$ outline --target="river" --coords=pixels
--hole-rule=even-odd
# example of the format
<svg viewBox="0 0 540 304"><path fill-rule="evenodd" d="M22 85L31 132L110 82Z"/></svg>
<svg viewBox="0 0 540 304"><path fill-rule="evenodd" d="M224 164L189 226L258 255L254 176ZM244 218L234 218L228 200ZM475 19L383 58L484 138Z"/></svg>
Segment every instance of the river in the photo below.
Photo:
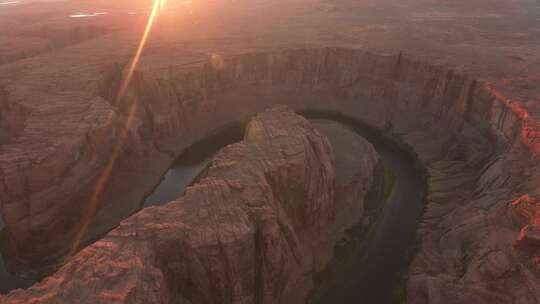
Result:
<svg viewBox="0 0 540 304"><path fill-rule="evenodd" d="M346 258L353 261L340 269L337 278L331 278L330 287L319 294L317 299L310 302L328 304L332 303L349 304L347 303L380 304L388 303L399 284L399 275L407 270L410 260L415 248L415 237L416 227L423 210L426 193L426 185L423 170L413 154L408 148L401 144L398 137L392 138L386 133L355 120L338 114L315 112L309 112L304 115L309 118L333 120L340 123L352 129L358 134L368 140L378 152L380 160L394 175L393 187L384 204L376 221L365 235L359 242L362 250ZM399 301L403 301L405 295L401 293Z"/></svg>
<svg viewBox="0 0 540 304"><path fill-rule="evenodd" d="M410 252L414 246L416 224L422 212L425 189L421 171L416 164L414 157L407 151L397 145L375 129L353 120L339 115L318 113L307 113L306 117L319 120L324 119L336 121L349 127L372 143L379 154L380 159L393 173L395 177L394 187L386 201L377 221L371 228L361 245L365 249L355 256L353 265L339 275L325 292L321 294L316 303L359 303L376 304L385 303L392 289L397 274L407 266L408 262L406 252ZM199 175L203 174L217 152L226 145L240 141L243 136L243 125L233 124L211 135L189 148L172 164L152 193L145 198L143 207L163 204L183 195L186 189ZM30 281L18 278L6 272L0 260L0 291L4 293L16 288L26 287L30 286Z"/></svg>
<svg viewBox="0 0 540 304"><path fill-rule="evenodd" d="M395 178L392 191L387 198L379 217L361 244L364 249L359 255L353 257L355 262L342 273L330 289L325 292L316 303L338 303L342 304L353 303L381 304L386 302L395 285L398 274L407 268L410 256L414 250L416 226L422 212L426 188L422 171L412 153L378 130L355 120L336 114L307 112L303 114L308 118L320 120L329 120L340 123L352 129L358 134L372 143L386 167L391 170ZM181 195L185 189L202 170L208 166L212 158L223 146L240 140L240 125L235 128L226 129L187 150L167 173L162 182L147 199L146 205L165 203Z"/></svg>

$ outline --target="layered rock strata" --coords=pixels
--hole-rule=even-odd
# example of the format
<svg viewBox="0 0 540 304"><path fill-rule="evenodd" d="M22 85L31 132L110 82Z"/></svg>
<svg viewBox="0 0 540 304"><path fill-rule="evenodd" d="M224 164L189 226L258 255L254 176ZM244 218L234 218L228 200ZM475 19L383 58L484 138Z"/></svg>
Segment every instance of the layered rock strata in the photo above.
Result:
<svg viewBox="0 0 540 304"><path fill-rule="evenodd" d="M516 224L507 220L510 215L500 211L525 194L535 196L537 185L538 126L521 107L484 84L464 75L402 56L382 56L358 50L328 48L249 54L227 58L192 69L152 69L151 65L137 74L124 99L118 103L107 94L92 98L75 95L69 100L92 100L87 103L70 103L71 117L79 122L78 128L69 128L68 119L44 131L42 123L62 109L60 101L27 117L25 130L16 143L5 145L0 161L2 214L7 226L4 248L10 257L18 256L21 262L37 265L65 253L65 244L71 242L88 200L108 163L111 147L121 141L122 148L99 197L94 223L86 237L96 228L118 220L135 210L133 204L152 188L175 154L215 128L258 112L272 104L284 102L295 109L311 108L342 113L393 133L414 150L428 170L430 188L424 215L418 231L418 250L408 278L408 298L411 303L532 303L540 300L537 287L539 275L534 263L535 255L514 245L527 220ZM92 82L98 92L114 92L120 78L103 77L110 90L101 90L100 81ZM118 133L129 119L131 123L126 137L119 140ZM63 134L53 142L46 141L52 134ZM30 100L25 106L33 109Z"/></svg>
<svg viewBox="0 0 540 304"><path fill-rule="evenodd" d="M344 229L350 228L352 223L362 222L365 214L365 197L374 181L374 171L379 158L372 144L362 137L355 133L355 131L342 124L333 121L318 119L314 119L309 121L319 132L328 138L332 146L335 156L336 180L335 198L337 207L336 214L336 221L338 224L331 227L335 229L335 241L344 235Z"/></svg>
<svg viewBox="0 0 540 304"><path fill-rule="evenodd" d="M283 107L276 107L259 115L249 123L244 140L240 143L227 146L216 157L206 177L199 183L189 188L184 196L163 206L147 208L122 223L104 238L80 252L54 275L25 291L16 291L0 301L4 303L228 303L301 303L312 286L313 274L323 268L330 258L335 239L331 227L344 224L336 222L337 206L334 199L336 181L333 150L326 138L318 133L307 121ZM377 157L371 147L371 159L362 170L368 184ZM369 151L369 145L361 148Z"/></svg>

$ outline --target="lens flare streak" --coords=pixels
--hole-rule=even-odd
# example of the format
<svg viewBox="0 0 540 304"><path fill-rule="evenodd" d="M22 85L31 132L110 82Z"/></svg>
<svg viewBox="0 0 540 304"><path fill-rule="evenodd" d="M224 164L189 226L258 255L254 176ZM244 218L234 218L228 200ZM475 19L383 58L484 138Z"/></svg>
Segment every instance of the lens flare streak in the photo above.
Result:
<svg viewBox="0 0 540 304"><path fill-rule="evenodd" d="M130 126L132 125L137 109L137 103L132 100L128 108L128 115L120 129L119 138L118 142L114 146L111 155L99 177L82 216L81 223L75 236L69 254L65 257L68 259L76 253L87 231L89 226L92 221L97 210L97 205L99 198L111 176L115 164L121 152L124 141L128 138ZM155 0L150 14L141 39L139 43L135 54L129 65L128 71L122 82L115 98L115 104L124 97L138 65L148 39L159 12L164 9L167 0Z"/></svg>

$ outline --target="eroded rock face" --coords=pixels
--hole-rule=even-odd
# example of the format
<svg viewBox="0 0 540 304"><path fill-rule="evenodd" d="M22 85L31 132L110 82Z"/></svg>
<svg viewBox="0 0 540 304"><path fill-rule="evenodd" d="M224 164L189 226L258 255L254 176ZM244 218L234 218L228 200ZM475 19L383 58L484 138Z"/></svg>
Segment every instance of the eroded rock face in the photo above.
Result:
<svg viewBox="0 0 540 304"><path fill-rule="evenodd" d="M533 303L540 301L535 257L514 247L515 240L527 222L515 224L512 213L501 212L522 195L536 192L540 178L537 170L538 126L523 109L488 86L463 75L398 55L381 56L357 50L329 48L250 54L225 58L217 65L208 64L192 70L152 69L149 63L147 70L138 72L123 101L109 100L119 85L107 73L110 90L95 81L96 92L107 92L98 97L74 96L71 100L92 100L87 103L70 103L70 115L45 130L43 124L64 106L60 101L29 116L25 130L16 144L5 145L9 150L1 155L0 167L2 176L2 213L7 226L7 252L24 262L36 265L65 253L81 218L93 214L82 212L107 166L112 147L120 141L119 157L99 197L93 224L86 235L95 235L99 229L118 221L135 209L134 205L152 188L175 155L213 129L258 112L273 104L284 103L294 108L311 108L342 113L397 134L414 150L428 171L429 193L425 212L417 233L419 246L408 281L408 298L410 303ZM127 121L131 121L125 138L118 139ZM78 128L69 128L71 120L82 121Z"/></svg>
<svg viewBox="0 0 540 304"><path fill-rule="evenodd" d="M185 300L194 303L300 303L312 286L312 275L323 268L330 257L334 242L331 228L336 225L334 154L328 140L314 129L309 122L283 107L276 107L257 116L248 126L244 140L240 143L228 146L217 155L206 178L187 190L185 196L163 206L147 208L127 220L101 240L80 252L54 275L25 291L16 291L1 299L3 303L181 303Z"/></svg>
<svg viewBox="0 0 540 304"><path fill-rule="evenodd" d="M375 167L378 161L378 156L373 145L350 129L339 123L326 120L310 120L313 126L322 134L328 138L333 148L335 156L336 178L336 189L335 193L337 206L336 217L336 222L340 224L332 226L336 229L334 239L339 239L343 234L343 229L350 228L350 223L355 223L361 221L364 214L364 198L373 183L374 173Z"/></svg>
<svg viewBox="0 0 540 304"><path fill-rule="evenodd" d="M422 151L421 156L430 159L445 156L449 148L455 146L466 118L473 120L484 119L494 103L492 98L467 77L399 56L379 56L363 51L340 49L316 49L254 54L222 59L221 64L210 64L188 71L138 71L124 97L115 100L122 78L120 64L96 72L95 91L99 96L73 96L90 101L70 110L70 115L63 115L65 105L49 101L52 107L32 113L20 142L1 158L0 165L6 184L3 198L2 213L7 226L3 248L10 261L37 267L58 259L70 251L65 244L73 244L81 233L84 241L107 231L138 208L139 203L158 181L175 156L195 141L202 138L212 130L254 114L273 104L285 103L294 108L313 108L341 112L376 126L389 126L406 136L407 141ZM457 154L476 153L472 145L464 144L453 149ZM87 230L79 224L88 218L93 221ZM494 122L502 124L511 120L509 114ZM52 124L50 117L66 117ZM24 147L25 154L18 153Z"/></svg>

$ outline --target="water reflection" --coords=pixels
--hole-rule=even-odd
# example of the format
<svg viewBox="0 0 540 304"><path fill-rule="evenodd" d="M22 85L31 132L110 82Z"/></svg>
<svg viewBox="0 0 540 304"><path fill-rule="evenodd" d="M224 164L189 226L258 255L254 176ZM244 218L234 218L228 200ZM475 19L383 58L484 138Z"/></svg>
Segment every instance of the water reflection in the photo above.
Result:
<svg viewBox="0 0 540 304"><path fill-rule="evenodd" d="M194 163L190 163L178 162L166 173L161 182L151 195L146 198L144 206L146 207L163 204L173 200L183 195L185 190L190 184L211 162L213 158L213 154L212 157L204 158Z"/></svg>
<svg viewBox="0 0 540 304"><path fill-rule="evenodd" d="M198 176L208 167L219 150L228 145L242 140L244 133L244 126L240 123L234 123L216 132L212 135L188 148L176 161L167 172L160 183L154 190L145 200L144 207L163 204L171 201L184 195L185 190L193 181Z"/></svg>

